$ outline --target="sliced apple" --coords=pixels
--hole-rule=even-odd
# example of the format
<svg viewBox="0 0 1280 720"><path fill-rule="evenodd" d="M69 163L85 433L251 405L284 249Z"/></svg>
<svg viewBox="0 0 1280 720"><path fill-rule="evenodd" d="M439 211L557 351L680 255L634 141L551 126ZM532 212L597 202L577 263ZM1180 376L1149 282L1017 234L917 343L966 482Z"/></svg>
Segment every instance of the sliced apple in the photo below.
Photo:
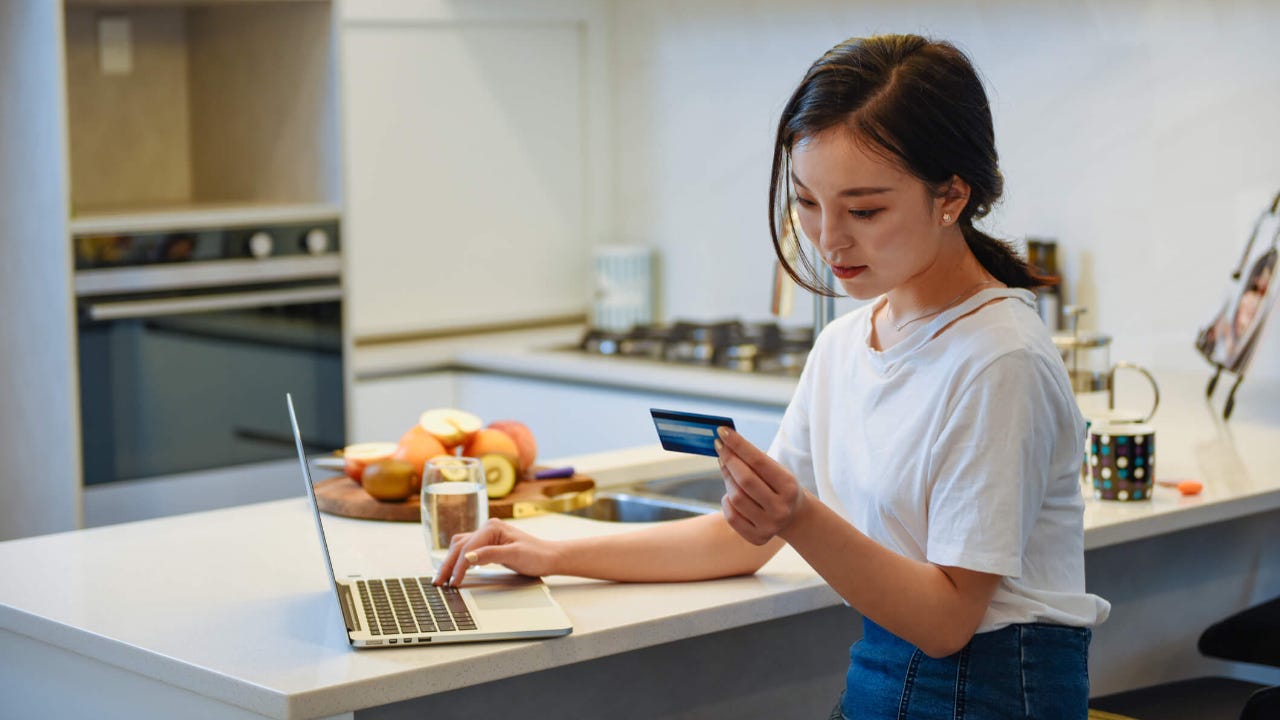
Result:
<svg viewBox="0 0 1280 720"><path fill-rule="evenodd" d="M499 453L488 453L478 457L485 471L487 496L491 499L496 499L504 497L511 493L514 488L519 475L516 460L511 456Z"/></svg>
<svg viewBox="0 0 1280 720"><path fill-rule="evenodd" d="M419 419L419 425L447 448L452 448L465 442L475 433L483 427L482 420L473 414L453 408L438 408L423 412Z"/></svg>
<svg viewBox="0 0 1280 720"><path fill-rule="evenodd" d="M345 474L357 483L361 483L364 470L370 464L389 459L396 452L397 444L392 442L370 442L345 446L343 453Z"/></svg>
<svg viewBox="0 0 1280 720"><path fill-rule="evenodd" d="M490 423L487 427L502 431L514 440L518 449L518 462L521 472L528 472L536 460L537 454L537 445L532 432L528 426L518 420L498 420Z"/></svg>

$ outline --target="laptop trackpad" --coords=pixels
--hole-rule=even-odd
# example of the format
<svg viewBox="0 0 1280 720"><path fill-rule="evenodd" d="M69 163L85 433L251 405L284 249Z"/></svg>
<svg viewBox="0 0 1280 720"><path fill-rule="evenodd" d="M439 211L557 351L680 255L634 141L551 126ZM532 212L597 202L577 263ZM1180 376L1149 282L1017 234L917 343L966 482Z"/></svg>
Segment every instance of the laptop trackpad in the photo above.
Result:
<svg viewBox="0 0 1280 720"><path fill-rule="evenodd" d="M547 593L539 586L515 589L476 589L471 591L471 595L478 608L482 610L505 610L539 608L551 607L553 603Z"/></svg>

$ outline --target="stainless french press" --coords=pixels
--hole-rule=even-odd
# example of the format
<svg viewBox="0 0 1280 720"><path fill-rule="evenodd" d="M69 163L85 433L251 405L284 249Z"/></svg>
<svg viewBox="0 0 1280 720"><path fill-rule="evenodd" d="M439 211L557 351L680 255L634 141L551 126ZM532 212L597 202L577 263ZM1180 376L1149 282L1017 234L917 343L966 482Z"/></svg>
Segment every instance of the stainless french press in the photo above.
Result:
<svg viewBox="0 0 1280 720"><path fill-rule="evenodd" d="M1133 370L1145 377L1152 389L1153 401L1148 411L1133 419L1145 423L1153 417L1159 404L1159 387L1153 375L1145 368L1135 363L1122 361L1112 364L1109 358L1110 336L1102 334L1084 334L1079 331L1079 316L1087 310L1081 306L1068 306L1062 309L1069 325L1069 332L1055 335L1053 340L1066 364L1073 392L1079 397L1106 393L1107 411L1115 411L1115 391L1117 370Z"/></svg>

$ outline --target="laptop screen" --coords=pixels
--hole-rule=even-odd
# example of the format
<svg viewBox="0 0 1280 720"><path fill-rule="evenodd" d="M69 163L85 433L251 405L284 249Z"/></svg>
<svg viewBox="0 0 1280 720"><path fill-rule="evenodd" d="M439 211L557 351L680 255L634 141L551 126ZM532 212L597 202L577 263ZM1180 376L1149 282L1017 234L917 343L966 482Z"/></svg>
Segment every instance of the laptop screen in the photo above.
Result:
<svg viewBox="0 0 1280 720"><path fill-rule="evenodd" d="M293 404L291 394L286 393L286 401L293 434L309 503L312 510L317 531L321 543L326 568L337 598L338 587L333 569L316 498L314 492L312 477L306 458Z"/></svg>

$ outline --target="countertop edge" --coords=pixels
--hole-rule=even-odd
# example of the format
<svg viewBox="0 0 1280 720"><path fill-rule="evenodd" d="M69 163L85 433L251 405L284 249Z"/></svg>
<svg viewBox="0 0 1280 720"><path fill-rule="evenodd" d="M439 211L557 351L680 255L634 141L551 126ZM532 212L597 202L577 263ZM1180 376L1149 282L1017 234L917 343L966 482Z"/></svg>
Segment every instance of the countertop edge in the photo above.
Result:
<svg viewBox="0 0 1280 720"><path fill-rule="evenodd" d="M784 569L772 574L766 569L749 577L778 579L773 586L750 590L752 597L729 600L675 614L646 618L591 632L544 640L508 642L499 654L478 655L449 663L449 673L432 672L430 667L410 667L399 673L310 690L269 687L47 618L6 605L0 605L0 629L198 695L268 717L285 719L323 717L410 699L723 631L833 606L841 600L816 574L797 575ZM399 652L395 649L355 650L349 652Z"/></svg>
<svg viewBox="0 0 1280 720"><path fill-rule="evenodd" d="M840 604L838 596L815 575L810 583L779 593L762 595L745 601L722 604L660 619L639 622L581 635L572 634L559 638L511 643L515 658L506 652L501 663L489 656L479 656L452 663L449 682L432 681L440 676L417 669L378 679L380 703L393 703L618 654L822 609ZM318 717L364 709L370 705L350 702L349 687L331 687L290 696L288 717Z"/></svg>
<svg viewBox="0 0 1280 720"><path fill-rule="evenodd" d="M541 380L603 386L640 391L673 392L767 406L786 406L791 400L797 377L755 374L689 364L677 364L625 357L591 355L573 351L584 329L580 324L431 338L423 340L357 346L352 357L353 376L358 384L434 372L489 372ZM644 372L627 373L620 370L629 368ZM717 388L708 392L708 380Z"/></svg>
<svg viewBox="0 0 1280 720"><path fill-rule="evenodd" d="M0 629L110 666L197 695L214 699L267 717L286 718L290 701L289 696L257 684L244 682L218 672L98 634L25 612L6 605L0 605ZM198 673L199 682L191 682L192 673Z"/></svg>
<svg viewBox="0 0 1280 720"><path fill-rule="evenodd" d="M1181 507L1174 511L1120 521L1084 529L1084 551L1088 551L1224 522L1280 509L1280 488L1202 505Z"/></svg>
<svg viewBox="0 0 1280 720"><path fill-rule="evenodd" d="M627 358L601 357L543 348L515 351L463 350L453 355L453 366L458 369L500 373L529 378L608 386L614 388L684 394L759 405L784 407L790 403L798 378L762 375L691 365L679 365ZM708 391L708 380L714 380L715 391ZM645 372L622 372L628 368Z"/></svg>

